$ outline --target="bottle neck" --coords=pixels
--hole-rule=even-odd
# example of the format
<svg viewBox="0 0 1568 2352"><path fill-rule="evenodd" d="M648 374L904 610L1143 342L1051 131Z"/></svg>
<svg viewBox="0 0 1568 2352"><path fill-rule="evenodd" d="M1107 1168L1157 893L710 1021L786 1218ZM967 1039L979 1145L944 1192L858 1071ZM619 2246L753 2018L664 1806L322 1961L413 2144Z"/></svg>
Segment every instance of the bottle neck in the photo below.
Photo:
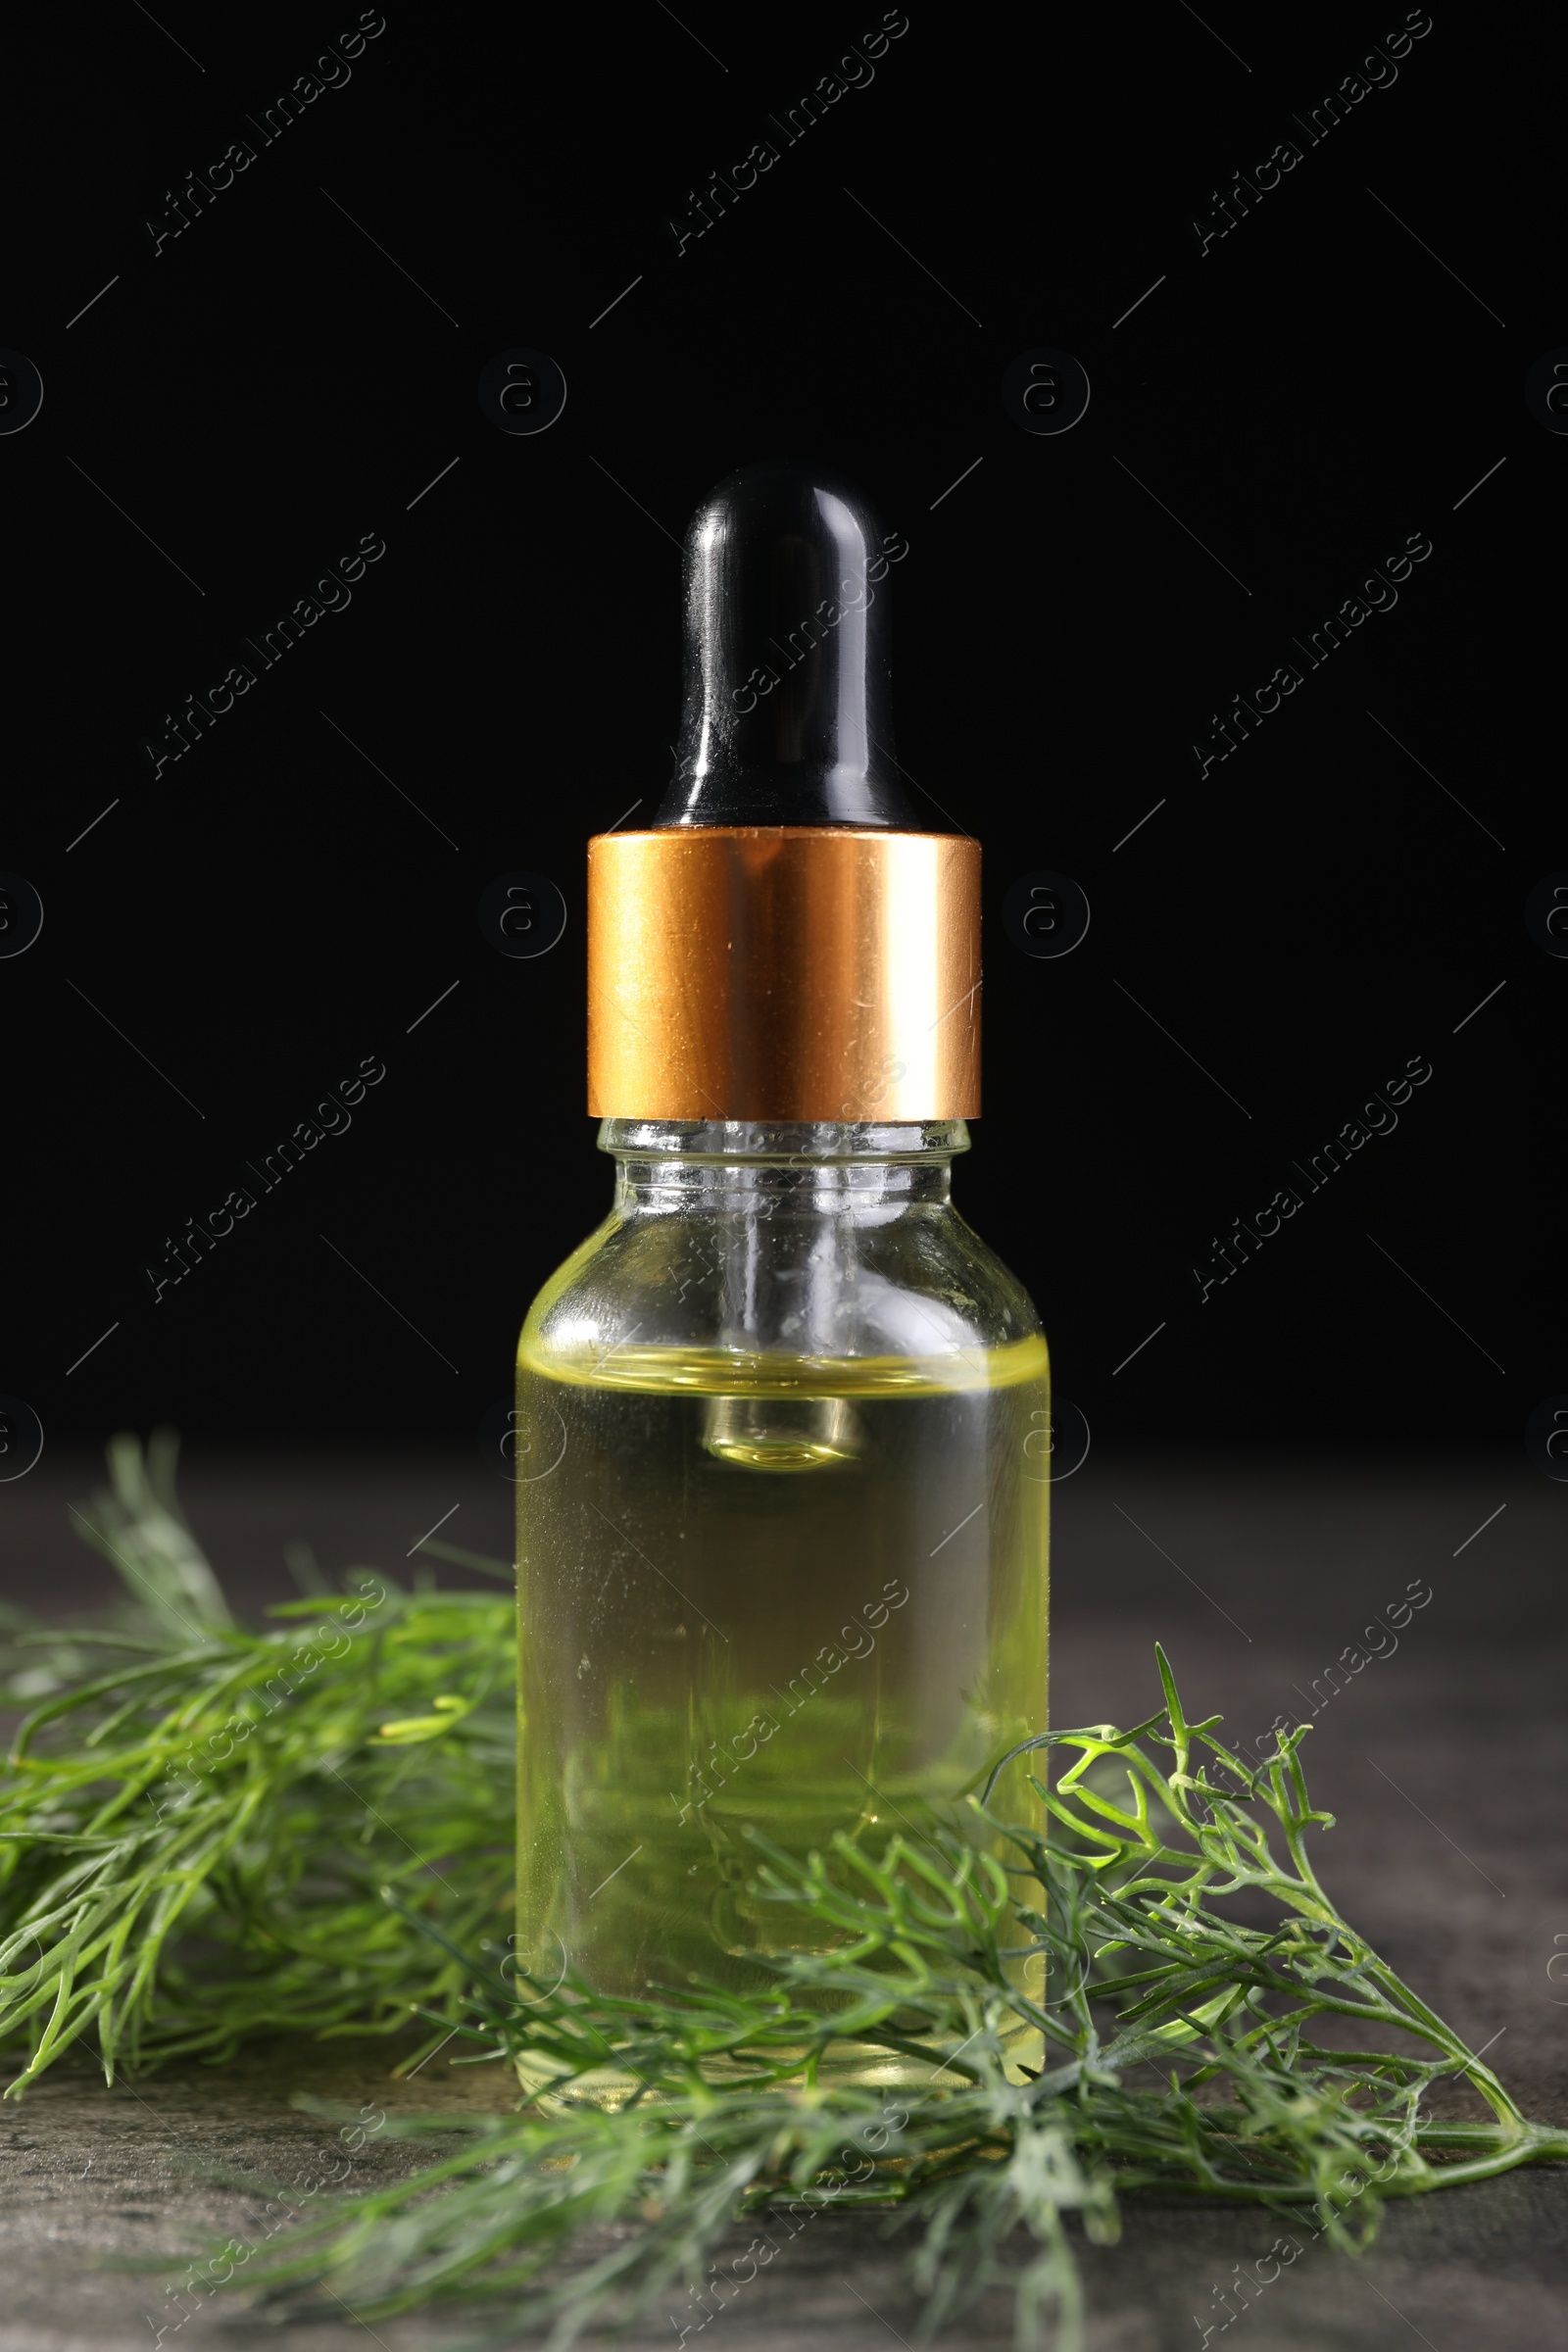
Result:
<svg viewBox="0 0 1568 2352"><path fill-rule="evenodd" d="M616 1208L624 1213L640 1209L666 1213L681 1208L754 1208L763 1215L791 1206L820 1215L950 1200L952 1157L970 1147L963 1120L895 1124L606 1119L598 1142L617 1162Z"/></svg>

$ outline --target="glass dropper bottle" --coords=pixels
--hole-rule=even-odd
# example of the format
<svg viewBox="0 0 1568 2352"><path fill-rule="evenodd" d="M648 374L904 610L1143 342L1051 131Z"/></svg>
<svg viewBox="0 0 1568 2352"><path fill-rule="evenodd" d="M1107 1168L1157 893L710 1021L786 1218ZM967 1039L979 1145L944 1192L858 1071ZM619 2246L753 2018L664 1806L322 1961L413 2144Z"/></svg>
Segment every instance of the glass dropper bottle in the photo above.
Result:
<svg viewBox="0 0 1568 2352"><path fill-rule="evenodd" d="M859 493L819 467L773 462L734 473L704 502L686 535L686 698L674 778L652 826L589 844L589 1090L617 1177L611 1214L538 1295L518 1353L519 1829L516 1952L541 1988L568 1962L603 1992L633 1992L685 1976L753 1984L763 1953L810 1944L820 1930L755 1891L755 1830L795 1854L827 1849L836 1832L919 1835L1046 1719L1049 1397L1047 1348L1031 1299L951 1205L950 1165L978 1107L979 844L917 826L894 759L889 700L889 539ZM997 1794L1014 1818L1034 1816L1023 1764L1010 1764Z"/></svg>

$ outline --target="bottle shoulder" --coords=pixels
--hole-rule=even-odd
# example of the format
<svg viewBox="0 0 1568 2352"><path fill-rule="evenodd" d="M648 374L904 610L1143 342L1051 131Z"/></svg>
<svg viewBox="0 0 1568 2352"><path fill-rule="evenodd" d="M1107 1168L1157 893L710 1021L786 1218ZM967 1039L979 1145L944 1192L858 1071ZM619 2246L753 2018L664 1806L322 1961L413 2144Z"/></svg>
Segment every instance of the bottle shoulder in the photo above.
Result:
<svg viewBox="0 0 1568 2352"><path fill-rule="evenodd" d="M1038 1315L1025 1289L948 1201L908 1203L834 1215L612 1212L539 1292L523 1328L518 1360L553 1377L615 1386L680 1386L727 1394L741 1387L861 1390L996 1386L1045 1376L1046 1348Z"/></svg>

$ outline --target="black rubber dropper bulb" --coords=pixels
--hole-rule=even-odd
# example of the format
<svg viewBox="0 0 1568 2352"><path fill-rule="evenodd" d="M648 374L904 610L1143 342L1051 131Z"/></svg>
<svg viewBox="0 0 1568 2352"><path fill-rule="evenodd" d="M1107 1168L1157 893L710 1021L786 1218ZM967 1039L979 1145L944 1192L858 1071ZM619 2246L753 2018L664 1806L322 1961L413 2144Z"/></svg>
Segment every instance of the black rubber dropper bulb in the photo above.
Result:
<svg viewBox="0 0 1568 2352"><path fill-rule="evenodd" d="M784 461L748 466L721 481L692 518L685 545L685 687L674 776L654 826L840 826L921 829L896 768L891 716L889 548L897 548L858 490L824 468Z"/></svg>

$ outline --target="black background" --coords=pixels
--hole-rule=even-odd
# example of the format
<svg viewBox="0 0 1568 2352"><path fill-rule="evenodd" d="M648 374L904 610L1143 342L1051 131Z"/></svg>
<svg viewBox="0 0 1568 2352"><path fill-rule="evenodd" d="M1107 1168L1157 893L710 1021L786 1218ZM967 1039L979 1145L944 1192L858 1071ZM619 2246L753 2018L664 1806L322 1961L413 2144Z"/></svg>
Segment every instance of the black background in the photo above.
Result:
<svg viewBox="0 0 1568 2352"><path fill-rule="evenodd" d="M0 336L42 369L43 411L0 451L8 544L7 794L0 861L42 893L44 932L1 972L10 1185L0 1386L77 1438L165 1419L207 1439L466 1438L508 1384L516 1328L536 1286L603 1212L610 1177L582 1109L584 840L662 793L678 710L678 538L710 484L757 457L814 456L858 479L911 550L894 574L899 752L931 812L983 838L987 876L986 1107L957 1198L1040 1301L1064 1395L1131 1443L1520 1445L1530 1408L1567 1386L1546 1179L1567 971L1527 938L1523 901L1564 849L1555 679L1559 590L1546 565L1568 449L1526 413L1523 376L1563 328L1555 123L1561 33L1456 8L1317 146L1290 123L1405 12L971 12L915 5L874 73L792 146L772 124L882 13L406 11L270 145L247 125L357 13L194 15L170 4L37 21L14 68L11 253ZM1434 1071L1399 1119L1203 1305L1189 1270L1413 1055ZM1413 532L1434 544L1398 596L1203 780L1187 747ZM366 1055L387 1067L353 1118L156 1306L145 1270ZM352 596L157 780L144 747L367 532L387 542ZM1094 907L1084 944L1058 962L1018 954L997 919L1008 884L1035 867L1072 875ZM485 884L519 866L557 878L570 918L551 955L509 962L478 932ZM1094 394L1070 434L1027 436L1003 412L1004 368L1038 344L1075 353ZM549 433L504 436L478 409L479 369L517 344L552 353L570 390ZM1189 220L1288 135L1302 162L1201 258ZM764 136L780 160L679 256L667 221ZM143 221L242 136L257 160L156 255Z"/></svg>

